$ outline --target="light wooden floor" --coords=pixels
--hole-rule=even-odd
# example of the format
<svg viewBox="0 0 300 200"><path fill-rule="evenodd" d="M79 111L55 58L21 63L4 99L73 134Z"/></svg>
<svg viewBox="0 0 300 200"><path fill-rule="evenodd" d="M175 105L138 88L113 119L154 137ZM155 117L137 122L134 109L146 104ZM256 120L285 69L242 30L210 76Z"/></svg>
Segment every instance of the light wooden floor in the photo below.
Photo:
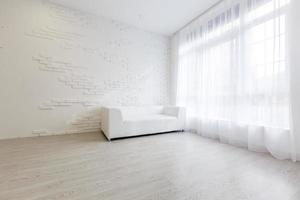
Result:
<svg viewBox="0 0 300 200"><path fill-rule="evenodd" d="M289 161L279 161L266 154L255 153L223 144L191 134L185 133L179 134L175 133L143 137L107 142L100 133L84 134L21 139L0 141L0 200L75 200L79 199L88 200L204 200L300 200L300 165Z"/></svg>

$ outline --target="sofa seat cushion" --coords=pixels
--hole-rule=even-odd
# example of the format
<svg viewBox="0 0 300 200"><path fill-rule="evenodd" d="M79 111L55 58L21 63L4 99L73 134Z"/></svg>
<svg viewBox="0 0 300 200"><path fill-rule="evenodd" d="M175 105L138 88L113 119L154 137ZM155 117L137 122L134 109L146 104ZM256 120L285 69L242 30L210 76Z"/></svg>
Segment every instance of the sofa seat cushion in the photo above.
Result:
<svg viewBox="0 0 300 200"><path fill-rule="evenodd" d="M176 117L162 114L152 114L148 115L142 114L144 115L128 115L124 117L124 122L129 122L146 121L151 121L151 122L155 121L168 120L172 120L176 119Z"/></svg>

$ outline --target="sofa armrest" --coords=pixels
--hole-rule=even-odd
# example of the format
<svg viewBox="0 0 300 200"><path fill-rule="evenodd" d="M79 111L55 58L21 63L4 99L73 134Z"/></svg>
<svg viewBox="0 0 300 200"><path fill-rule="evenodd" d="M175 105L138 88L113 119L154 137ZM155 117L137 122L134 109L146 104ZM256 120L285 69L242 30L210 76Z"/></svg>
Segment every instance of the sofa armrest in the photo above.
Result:
<svg viewBox="0 0 300 200"><path fill-rule="evenodd" d="M123 119L121 111L119 108L102 107L101 112L101 128L104 133L109 140L115 136L118 132L122 130L122 125Z"/></svg>
<svg viewBox="0 0 300 200"><path fill-rule="evenodd" d="M185 116L185 109L184 107L172 106L166 106L165 108L164 106L163 113L164 114L176 117L179 118L177 117Z"/></svg>
<svg viewBox="0 0 300 200"><path fill-rule="evenodd" d="M163 112L164 114L176 117L178 121L178 124L177 124L180 130L184 130L185 129L186 115L186 111L184 107L174 106L165 106Z"/></svg>

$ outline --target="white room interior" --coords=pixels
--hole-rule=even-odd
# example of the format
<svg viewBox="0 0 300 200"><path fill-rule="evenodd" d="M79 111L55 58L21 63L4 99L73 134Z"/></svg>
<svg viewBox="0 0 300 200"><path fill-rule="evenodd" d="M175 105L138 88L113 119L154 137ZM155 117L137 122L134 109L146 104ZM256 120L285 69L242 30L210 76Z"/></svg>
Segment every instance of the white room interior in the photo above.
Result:
<svg viewBox="0 0 300 200"><path fill-rule="evenodd" d="M0 150L0 199L201 199L280 199L295 200L300 198L300 92L300 58L299 54L300 38L300 2L296 0L159 0L148 1L128 0L0 0ZM262 40L254 41L259 32L255 27L271 21L272 29L264 25ZM274 75L267 77L269 61L273 71L278 64L284 75ZM261 79L249 75L255 67ZM266 8L249 16L249 10L261 9L266 4ZM263 50L255 45L264 42ZM124 137L125 139L107 141L111 139ZM267 42L271 42L271 48L266 47ZM229 88L223 86L230 82ZM273 10L267 10L269 4ZM126 138L141 135L148 136ZM256 64L261 60L264 64Z"/></svg>

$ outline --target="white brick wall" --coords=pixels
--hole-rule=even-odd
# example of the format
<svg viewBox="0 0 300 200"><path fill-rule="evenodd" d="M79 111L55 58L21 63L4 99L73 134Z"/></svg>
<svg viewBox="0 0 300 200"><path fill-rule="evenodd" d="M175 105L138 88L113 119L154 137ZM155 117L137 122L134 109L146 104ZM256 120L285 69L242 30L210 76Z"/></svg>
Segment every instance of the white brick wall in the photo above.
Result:
<svg viewBox="0 0 300 200"><path fill-rule="evenodd" d="M0 138L26 137L31 136L88 132L99 131L101 123L99 116L101 105L138 105L165 104L169 103L169 38L146 32L118 22L98 17L60 6L42 0L1 0L0 6L0 88L2 92L0 109L2 112L0 116ZM19 13L16 17L14 13Z"/></svg>

